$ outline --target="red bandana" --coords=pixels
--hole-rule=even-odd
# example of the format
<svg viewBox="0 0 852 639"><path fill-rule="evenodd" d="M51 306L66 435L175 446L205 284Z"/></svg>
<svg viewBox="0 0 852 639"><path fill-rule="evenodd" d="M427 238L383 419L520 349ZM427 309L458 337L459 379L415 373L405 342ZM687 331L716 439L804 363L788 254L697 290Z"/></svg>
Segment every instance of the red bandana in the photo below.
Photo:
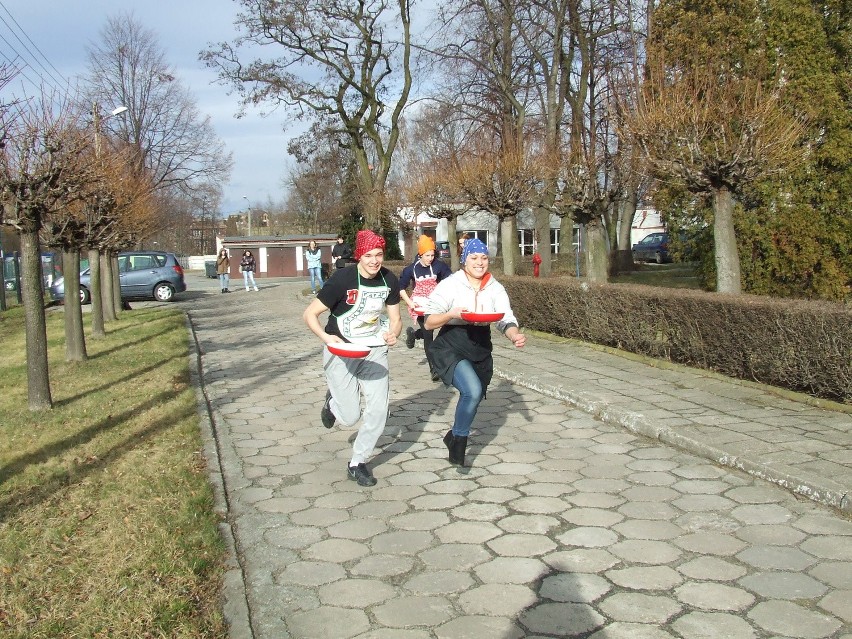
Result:
<svg viewBox="0 0 852 639"><path fill-rule="evenodd" d="M354 257L358 261L364 254L377 248L385 249L385 239L372 231L368 230L362 230L357 233Z"/></svg>

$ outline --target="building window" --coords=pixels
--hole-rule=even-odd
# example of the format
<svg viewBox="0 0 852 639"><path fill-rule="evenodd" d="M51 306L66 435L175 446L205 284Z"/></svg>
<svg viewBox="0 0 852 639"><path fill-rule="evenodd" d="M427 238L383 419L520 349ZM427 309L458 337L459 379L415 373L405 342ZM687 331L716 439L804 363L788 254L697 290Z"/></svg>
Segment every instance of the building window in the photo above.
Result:
<svg viewBox="0 0 852 639"><path fill-rule="evenodd" d="M520 255L531 255L535 252L534 241L534 233L532 229L518 229L519 245Z"/></svg>

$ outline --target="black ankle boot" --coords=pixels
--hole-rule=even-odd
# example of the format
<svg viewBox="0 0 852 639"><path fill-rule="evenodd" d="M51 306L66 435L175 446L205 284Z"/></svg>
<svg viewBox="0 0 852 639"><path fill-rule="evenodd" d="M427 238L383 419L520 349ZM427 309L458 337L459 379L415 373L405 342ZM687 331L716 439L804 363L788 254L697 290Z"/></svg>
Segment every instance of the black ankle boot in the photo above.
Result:
<svg viewBox="0 0 852 639"><path fill-rule="evenodd" d="M449 453L448 459L452 465L464 466L464 461L468 437L464 437L454 436L451 430L444 436L443 440L448 449Z"/></svg>

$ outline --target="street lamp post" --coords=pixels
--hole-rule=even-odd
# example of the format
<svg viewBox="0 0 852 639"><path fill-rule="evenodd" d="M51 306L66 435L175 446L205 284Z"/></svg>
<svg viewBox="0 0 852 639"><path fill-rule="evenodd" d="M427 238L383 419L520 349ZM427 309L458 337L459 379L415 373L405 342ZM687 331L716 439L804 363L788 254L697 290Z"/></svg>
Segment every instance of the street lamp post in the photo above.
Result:
<svg viewBox="0 0 852 639"><path fill-rule="evenodd" d="M251 205L246 195L242 197L247 201L248 221L248 232L247 234L250 238L252 234L252 210Z"/></svg>
<svg viewBox="0 0 852 639"><path fill-rule="evenodd" d="M95 149L96 157L100 157L101 153L100 128L102 121L114 116L116 116L128 111L128 107L122 105L112 110L105 118L101 118L98 104L94 101L92 107Z"/></svg>

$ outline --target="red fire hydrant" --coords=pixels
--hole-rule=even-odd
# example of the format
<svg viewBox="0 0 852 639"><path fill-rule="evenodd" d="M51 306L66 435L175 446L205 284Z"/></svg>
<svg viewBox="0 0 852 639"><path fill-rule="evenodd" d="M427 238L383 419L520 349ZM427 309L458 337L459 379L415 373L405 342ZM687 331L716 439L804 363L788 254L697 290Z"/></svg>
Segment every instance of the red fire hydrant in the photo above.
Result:
<svg viewBox="0 0 852 639"><path fill-rule="evenodd" d="M540 264L542 263L542 259L538 252L535 252L532 257L533 269L534 277L539 277L540 273Z"/></svg>

